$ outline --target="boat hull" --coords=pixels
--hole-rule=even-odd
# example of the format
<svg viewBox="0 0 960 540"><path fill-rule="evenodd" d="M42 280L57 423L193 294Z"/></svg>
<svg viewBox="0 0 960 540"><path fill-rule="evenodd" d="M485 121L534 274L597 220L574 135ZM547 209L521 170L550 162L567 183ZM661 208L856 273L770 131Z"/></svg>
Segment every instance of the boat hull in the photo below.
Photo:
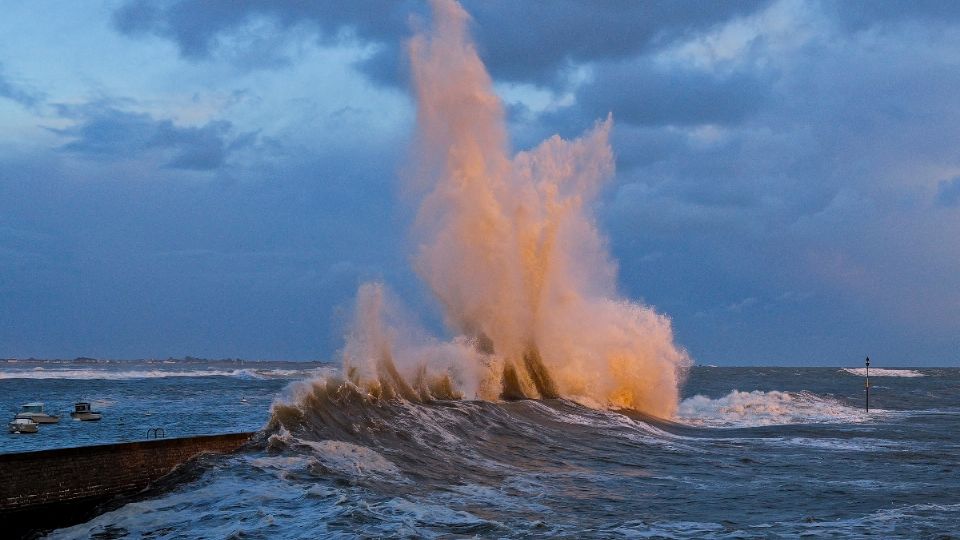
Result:
<svg viewBox="0 0 960 540"><path fill-rule="evenodd" d="M83 421L98 421L102 419L102 413L96 412L71 412L70 415L74 420Z"/></svg>
<svg viewBox="0 0 960 540"><path fill-rule="evenodd" d="M14 418L21 419L28 419L38 424L49 424L58 423L60 418L56 416L49 415L45 413L20 413Z"/></svg>
<svg viewBox="0 0 960 540"><path fill-rule="evenodd" d="M29 434L38 432L38 426L35 424L30 425L16 424L9 424L9 432L16 434Z"/></svg>

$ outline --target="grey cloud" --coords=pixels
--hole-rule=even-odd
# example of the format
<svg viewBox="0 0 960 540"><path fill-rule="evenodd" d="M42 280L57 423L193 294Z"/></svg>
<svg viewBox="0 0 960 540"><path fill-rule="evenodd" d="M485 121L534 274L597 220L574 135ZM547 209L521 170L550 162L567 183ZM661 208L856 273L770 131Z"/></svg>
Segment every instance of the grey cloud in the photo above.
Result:
<svg viewBox="0 0 960 540"><path fill-rule="evenodd" d="M572 63L624 58L741 15L755 11L768 2L759 0L734 2L680 3L663 1L588 3L571 0L559 0L548 3L479 0L463 2L473 18L478 47L492 74L499 79L553 84L561 71ZM224 0L201 2L175 1L162 7L142 0L132 0L114 13L114 26L127 35L158 35L175 41L185 58L200 59L214 55L223 37L236 32L259 17L275 21L279 33L302 24L314 25L319 31L321 42L355 38L380 45L382 49L358 67L376 82L395 84L403 81L401 44L410 34L410 15L427 16L426 3L410 1L392 2L369 0L343 2L334 0L299 3L250 0L241 3Z"/></svg>
<svg viewBox="0 0 960 540"><path fill-rule="evenodd" d="M792 9L817 12L800 22L787 38L761 36L720 75L679 65L665 69L649 62L658 47L698 33L731 13L684 22L693 8L749 12L755 5L683 4L660 30L646 28L636 13L647 9L654 27L661 4L552 3L558 14L534 13L542 3L470 3L482 51L499 79L547 82L573 62L591 62L598 77L563 114L536 114L517 105L509 110L513 138L528 147L556 131L572 136L612 109L619 175L598 205L598 218L619 265L622 291L671 315L679 339L702 362L841 363L865 350L882 350L891 364L955 362L960 299L957 205L960 179L929 175L956 169L959 131L955 30L952 15L896 3L853 5L885 12L838 25L839 9L854 2L783 4ZM380 276L412 297L422 292L408 265L404 234L412 218L402 214L393 190L403 142L294 148L284 139L266 152L262 138L213 124L190 128L126 110L135 105L114 103L62 113L75 115L72 154L99 157L131 154L155 169L155 154L170 167L189 143L200 149L189 163L230 163L235 146L256 145L244 167L227 167L212 182L197 182L176 168L145 171L158 182L109 182L111 162L100 158L77 168L65 150L0 166L0 257L6 262L0 276L0 342L28 354L101 346L97 338L110 333L113 349L91 354L249 355L307 357L330 353L342 342L328 319L333 307L349 300L358 280ZM380 52L358 67L381 84L396 84L403 56L397 45L408 33L406 14L425 11L423 4L362 3L174 2L165 4L128 3L116 16L117 27L130 35L158 35L178 43L183 58L240 61L245 51L225 54L252 20L269 19L268 28L308 29L325 40L354 39L381 44ZM284 63L280 45L247 67ZM306 119L290 129L317 130ZM861 33L859 29L885 25L881 32ZM932 201L951 210L930 212Z"/></svg>
<svg viewBox="0 0 960 540"><path fill-rule="evenodd" d="M251 142L251 134L234 135L231 122L225 121L211 121L199 127L179 126L168 120L158 120L146 114L123 111L108 105L97 103L78 106L58 106L61 115L76 119L76 125L54 131L74 140L63 145L61 149L68 152L101 159L127 159L137 157L153 152L159 152L162 156L166 167L178 169L211 170L221 167L231 151Z"/></svg>
<svg viewBox="0 0 960 540"><path fill-rule="evenodd" d="M938 187L936 198L937 203L946 207L951 207L960 206L960 175L952 179L940 181Z"/></svg>
<svg viewBox="0 0 960 540"><path fill-rule="evenodd" d="M190 58L199 58L209 55L217 33L225 29L242 24L249 17L243 5L233 2L176 2L163 5L145 0L133 0L120 8L115 12L113 20L117 29L126 34L133 35L155 34L172 39L177 43L183 56ZM250 2L243 4L249 6Z"/></svg>
<svg viewBox="0 0 960 540"><path fill-rule="evenodd" d="M579 90L578 103L589 117L600 117L611 111L618 121L639 125L690 125L739 123L763 106L770 92L770 82L758 73L718 74L676 66L659 66L646 59L635 60L597 66L595 81Z"/></svg>
<svg viewBox="0 0 960 540"><path fill-rule="evenodd" d="M960 319L959 252L953 239L960 233L954 212L928 212L931 187L937 206L960 207L960 178L930 178L930 171L956 170L960 119L956 89L960 79L952 64L956 54L956 21L946 16L928 25L914 23L929 15L913 14L870 22L887 25L883 32L867 33L827 24L797 46L756 38L737 68L770 87L766 98L738 120L705 133L693 125L625 125L619 113L613 139L620 173L600 215L619 263L624 289L671 313L680 339L696 357L729 362L782 358L789 349L826 358L842 358L849 348L882 346L887 356L906 363L943 361L957 347L956 322ZM777 305L762 313L744 309L737 319L718 311L710 319L695 316L707 306L731 305L744 298L779 298L786 291L802 291L804 303ZM583 91L581 102L592 104L599 87ZM835 12L811 13L810 20L828 22ZM570 118L542 116L540 122L570 122ZM573 109L570 114L582 126L587 115ZM805 4L803 10L818 10L817 4Z"/></svg>
<svg viewBox="0 0 960 540"><path fill-rule="evenodd" d="M406 31L409 13L423 11L422 5L411 1L393 2L324 0L313 2L275 2L267 0L248 0L241 2L226 0L213 0L204 2L174 1L161 6L144 0L131 0L115 11L113 18L114 26L121 32L132 36L157 35L175 41L183 57L195 60L208 58L218 53L220 48L229 47L228 41L257 19L267 19L276 25L274 42L263 37L260 48L249 48L244 52L263 56L263 44L268 42L271 49L279 48L289 30L299 25L313 25L319 32L319 39L325 43L336 42L348 33L366 41L385 43L393 49ZM250 67L266 67L269 62L249 62L240 54L226 54L237 61ZM290 60L279 54L273 54L274 63L283 64Z"/></svg>
<svg viewBox="0 0 960 540"><path fill-rule="evenodd" d="M763 1L731 2L679 2L663 1L633 2L627 1L596 3L566 0L547 3L501 1L493 2L479 0L464 3L475 20L480 51L495 77L516 81L550 82L559 71L571 64L627 58L726 21L734 17L754 12L768 3Z"/></svg>

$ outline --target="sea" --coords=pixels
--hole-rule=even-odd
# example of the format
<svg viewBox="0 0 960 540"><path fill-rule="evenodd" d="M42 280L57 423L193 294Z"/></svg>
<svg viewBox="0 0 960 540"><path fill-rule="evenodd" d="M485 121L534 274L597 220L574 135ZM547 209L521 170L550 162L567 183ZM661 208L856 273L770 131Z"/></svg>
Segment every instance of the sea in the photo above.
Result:
<svg viewBox="0 0 960 540"><path fill-rule="evenodd" d="M42 426L38 435L1 435L0 453L145 439L153 427L170 437L255 430L254 444L240 453L202 460L195 475L168 491L135 500L76 526L48 532L48 538L658 538L960 538L960 368L871 368L870 411L865 410L863 368L693 367L685 380L678 415L670 420L652 418L634 411L597 408L562 399L501 402L379 400L340 380L337 365L323 363L187 360L141 361L0 361L0 402L11 419L22 402L43 401L48 411L63 416L59 424ZM105 416L100 422L73 422L68 415L75 401L88 401Z"/></svg>

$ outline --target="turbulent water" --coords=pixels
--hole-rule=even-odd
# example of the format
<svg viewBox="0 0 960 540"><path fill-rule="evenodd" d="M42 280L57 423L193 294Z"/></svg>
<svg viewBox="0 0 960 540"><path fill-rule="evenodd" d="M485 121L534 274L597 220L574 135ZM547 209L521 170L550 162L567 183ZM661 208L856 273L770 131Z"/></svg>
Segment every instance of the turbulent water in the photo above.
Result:
<svg viewBox="0 0 960 540"><path fill-rule="evenodd" d="M960 517L959 369L877 370L872 412L861 410L862 381L856 369L688 369L690 358L674 340L670 318L617 293L617 272L592 213L602 183L613 175L612 117L599 122L579 140L552 137L525 153L510 150L502 104L468 34L469 15L453 0L433 0L433 21L408 43L418 121L410 191L423 195L415 226L417 270L440 305L451 341L427 337L392 301L384 284L366 283L359 290L355 323L343 350L342 370L323 367L306 380L288 385L268 409L267 403L286 380L304 374L288 367L113 367L105 374L65 365L54 375L43 366L3 368L0 387L24 402L27 394L51 394L61 408L74 394L107 409L103 440L129 439L133 430L109 422L128 421L137 429L172 424L176 435L264 426L246 452L200 463L193 479L169 492L124 505L85 524L51 533L52 538L123 537L180 538L447 537L728 537L869 535L916 537L958 533ZM95 426L43 427L40 435L18 437L9 450L62 435L64 441L94 440Z"/></svg>
<svg viewBox="0 0 960 540"><path fill-rule="evenodd" d="M839 368L692 368L674 422L651 419L629 411L593 409L562 399L505 402L449 400L419 403L401 399L379 400L337 381L337 374L321 367L324 377L298 383L272 377L270 368L243 367L261 375L209 375L224 366L170 366L171 377L115 375L142 370L111 366L83 380L15 378L31 370L0 369L0 391L10 406L12 392L65 403L75 395L109 402L103 426L147 400L171 422L181 424L196 416L197 402L183 399L188 394L201 401L210 433L249 428L254 419L263 430L252 449L199 464L199 476L163 495L130 503L78 526L52 532L52 538L312 538L324 536L459 537L602 537L731 538L810 535L920 538L960 534L960 437L960 369L889 370L872 379L872 411L864 413L862 377ZM4 435L2 444L43 445L66 435L65 429L97 428L93 424L68 421L67 426L43 426L39 435Z"/></svg>
<svg viewBox="0 0 960 540"><path fill-rule="evenodd" d="M58 424L41 426L40 433L20 436L6 434L6 424L0 442L0 453L15 452L95 444L141 440L150 428L161 428L167 437L174 437L240 431L253 431L262 428L269 416L269 407L277 392L292 381L331 372L331 366L320 363L157 360L153 361L51 360L0 360L0 408L11 420L23 403L43 401L47 412L62 417ZM96 422L73 421L69 415L77 401L90 401L93 410L103 412L103 420Z"/></svg>
<svg viewBox="0 0 960 540"><path fill-rule="evenodd" d="M399 316L380 283L367 283L359 289L356 321L342 358L352 381L365 389L431 397L462 396L487 400L568 397L583 403L626 407L663 417L674 415L678 402L678 387L690 359L674 341L671 320L652 308L617 294L617 270L593 215L595 201L603 183L611 178L615 166L609 138L613 118L599 122L579 139L567 140L555 135L529 151L515 152L510 147L503 106L468 31L469 15L453 0L432 0L432 26L417 33L408 44L417 117L410 191L423 194L413 232L418 245L414 258L416 270L435 297L453 340L444 342L411 330L411 317Z"/></svg>

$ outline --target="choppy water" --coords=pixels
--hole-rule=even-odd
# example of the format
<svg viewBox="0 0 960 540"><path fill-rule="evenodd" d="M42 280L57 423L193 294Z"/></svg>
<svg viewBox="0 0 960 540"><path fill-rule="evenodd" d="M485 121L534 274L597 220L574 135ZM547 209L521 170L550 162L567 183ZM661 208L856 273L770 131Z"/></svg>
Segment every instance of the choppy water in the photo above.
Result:
<svg viewBox="0 0 960 540"><path fill-rule="evenodd" d="M145 439L147 429L158 427L169 437L258 430L268 421L270 404L279 391L292 381L328 372L331 368L318 363L277 362L111 361L21 361L0 360L0 408L5 414L0 435L0 453ZM44 401L46 411L62 418L58 424L41 426L38 434L7 435L6 422L15 415L22 403ZM77 401L90 401L93 409L103 413L103 420L96 422L73 421L69 415Z"/></svg>
<svg viewBox="0 0 960 540"><path fill-rule="evenodd" d="M210 462L201 477L161 496L127 505L82 525L53 532L51 538L121 537L184 538L312 538L321 536L695 538L812 537L861 536L918 538L960 536L960 369L893 370L873 379L872 412L862 411L862 377L838 368L694 368L685 388L680 417L671 424L624 411L600 411L562 400L510 402L374 402L354 390L331 383L300 384L281 392L287 401L269 414L268 403L288 381L262 374L255 377L238 374L102 380L12 379L7 365L0 369L0 392L8 405L29 394L48 393L47 401L72 402L71 392L112 402L106 419L125 410L139 410L138 399L185 425L198 407L222 421L201 423L210 433L266 426L255 449ZM27 437L5 436L3 450L26 443ZM35 441L54 436L54 430L44 430Z"/></svg>

